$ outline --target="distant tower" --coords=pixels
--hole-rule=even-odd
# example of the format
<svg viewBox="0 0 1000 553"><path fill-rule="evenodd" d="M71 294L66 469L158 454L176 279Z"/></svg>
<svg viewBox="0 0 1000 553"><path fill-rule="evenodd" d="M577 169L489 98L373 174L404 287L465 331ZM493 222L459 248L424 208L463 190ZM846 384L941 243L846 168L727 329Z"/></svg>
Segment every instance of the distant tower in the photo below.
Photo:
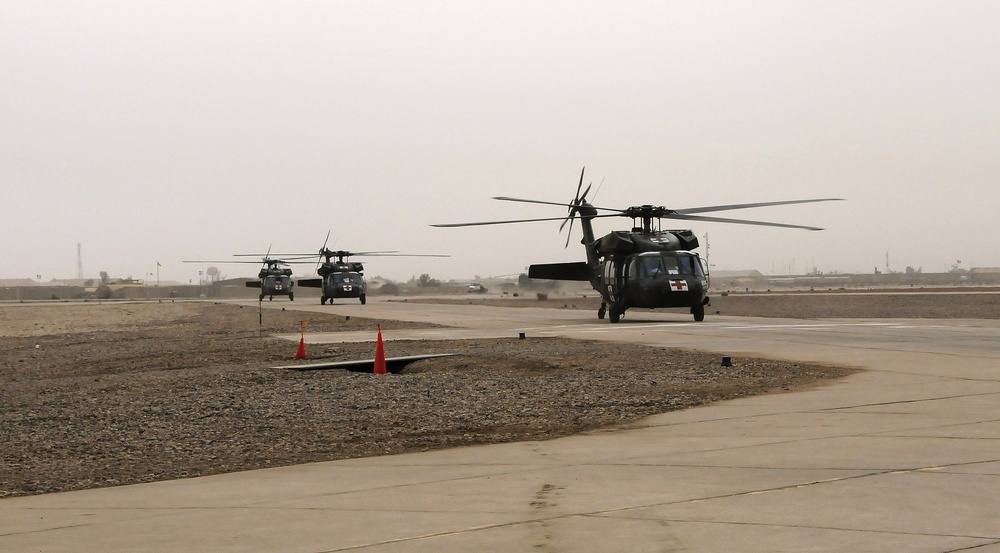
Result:
<svg viewBox="0 0 1000 553"><path fill-rule="evenodd" d="M77 243L77 273L76 277L81 280L85 277L83 275L82 254L82 250L81 243Z"/></svg>

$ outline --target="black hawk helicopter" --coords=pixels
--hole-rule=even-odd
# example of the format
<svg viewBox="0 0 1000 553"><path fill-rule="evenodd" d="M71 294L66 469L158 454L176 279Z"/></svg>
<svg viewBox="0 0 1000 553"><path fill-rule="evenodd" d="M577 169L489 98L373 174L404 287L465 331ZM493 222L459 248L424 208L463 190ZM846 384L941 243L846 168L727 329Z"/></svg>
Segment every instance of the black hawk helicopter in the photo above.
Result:
<svg viewBox="0 0 1000 553"><path fill-rule="evenodd" d="M301 278L297 281L300 287L321 288L321 305L325 305L328 299L332 305L335 298L357 298L362 305L366 304L366 283L363 276L364 267L362 263L348 261L349 257L357 255L370 255L375 252L363 252L355 253L341 250L335 251L329 250L325 245L317 254L325 260L317 263L317 273L320 278Z"/></svg>
<svg viewBox="0 0 1000 553"><path fill-rule="evenodd" d="M265 257L262 261L262 266L258 274L258 281L249 281L245 283L247 287L260 288L261 292L259 296L261 302L267 295L272 302L275 295L287 295L290 301L294 301L293 283L291 278L292 270L285 261Z"/></svg>
<svg viewBox="0 0 1000 553"><path fill-rule="evenodd" d="M349 261L349 257L368 256L426 257L448 257L447 255L425 254L401 254L395 251L383 251L353 252L342 250L331 250L326 247L331 233L328 233L322 248L315 254L289 254L288 259L297 259L318 256L316 271L320 278L301 278L297 280L300 287L320 288L322 290L320 299L321 305L325 305L328 300L332 305L335 298L357 298L362 305L366 304L366 283L363 275L364 267L361 262Z"/></svg>
<svg viewBox="0 0 1000 553"><path fill-rule="evenodd" d="M261 257L261 261L240 261L236 260L226 261L183 261L187 263L243 263L262 264L258 276L258 280L250 280L245 283L246 287L260 289L259 301L263 301L266 295L272 302L275 296L287 296L290 301L294 301L293 283L291 278L292 272L288 262L280 259L271 258L268 253ZM258 254L235 254L234 257L258 256Z"/></svg>
<svg viewBox="0 0 1000 553"><path fill-rule="evenodd" d="M666 219L729 223L812 230L823 230L816 227L748 220L702 216L697 214L712 212L760 207L842 200L838 198L812 199L723 205L678 209L649 205L634 206L623 209L596 207L586 201L591 186L581 192L584 175L582 170L575 198L570 204L508 197L493 197L497 200L559 206L568 208L568 215L560 217L430 225L436 227L457 227L562 220L560 231L569 223L570 235L574 219L580 217L587 262L537 264L529 266L528 277L534 279L587 281L602 295L602 303L596 314L600 320L607 314L611 323L618 323L629 308L688 308L695 321L704 321L705 307L711 303L708 294L710 282L708 264L694 251L699 245L697 237L692 230L670 230L661 228L661 220ZM627 217L633 219L633 228L628 231L614 231L600 238L595 237L591 220L605 217Z"/></svg>

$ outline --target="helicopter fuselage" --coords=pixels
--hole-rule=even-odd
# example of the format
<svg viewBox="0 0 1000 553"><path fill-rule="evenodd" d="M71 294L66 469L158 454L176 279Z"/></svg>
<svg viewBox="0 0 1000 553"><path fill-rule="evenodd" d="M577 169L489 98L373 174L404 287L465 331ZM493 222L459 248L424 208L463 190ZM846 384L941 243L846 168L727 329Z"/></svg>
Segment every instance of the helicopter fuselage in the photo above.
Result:
<svg viewBox="0 0 1000 553"><path fill-rule="evenodd" d="M708 303L709 277L706 265L697 253L690 251L699 246L697 238L690 230L653 230L648 221L630 231L614 231L598 239L594 237L591 220L596 212L585 202L579 208L584 236L582 243L587 249L587 262L533 265L529 269L529 277L568 280L589 280L594 289L601 294L603 302L597 316L602 319L608 312L611 322L617 323L628 308L688 308L697 322L703 320L705 307Z"/></svg>
<svg viewBox="0 0 1000 553"><path fill-rule="evenodd" d="M321 278L305 279L299 279L299 285L306 287L317 287L322 289L321 298L321 304L325 304L329 300L331 304L336 298L358 298L362 304L366 304L366 284L362 273L363 267L362 263L337 261L322 263L317 271Z"/></svg>
<svg viewBox="0 0 1000 553"><path fill-rule="evenodd" d="M246 287L260 288L261 292L258 299L262 300L267 297L272 301L274 296L288 296L292 302L294 299L293 282L291 278L291 270L286 268L263 268L258 275L259 281L247 281Z"/></svg>
<svg viewBox="0 0 1000 553"><path fill-rule="evenodd" d="M613 306L612 312L622 314L629 308L690 308L695 315L708 301L708 277L700 258L696 253L688 251L659 251L608 257L604 260L597 288L606 303Z"/></svg>
<svg viewBox="0 0 1000 553"><path fill-rule="evenodd" d="M335 298L359 298L365 304L366 292L366 285L362 273L352 271L330 273L323 277L323 294L332 303Z"/></svg>

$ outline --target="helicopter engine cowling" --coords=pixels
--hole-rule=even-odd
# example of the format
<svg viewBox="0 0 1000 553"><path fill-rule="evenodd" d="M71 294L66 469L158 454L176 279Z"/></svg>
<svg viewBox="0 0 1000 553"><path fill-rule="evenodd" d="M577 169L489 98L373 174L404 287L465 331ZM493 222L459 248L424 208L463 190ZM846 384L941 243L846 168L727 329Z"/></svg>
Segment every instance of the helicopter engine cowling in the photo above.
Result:
<svg viewBox="0 0 1000 553"><path fill-rule="evenodd" d="M597 251L603 256L618 255L625 255L634 253L656 251L675 251L679 250L690 251L698 247L699 243L693 232L689 230L676 230L649 233L621 231L616 231L602 237L596 244Z"/></svg>

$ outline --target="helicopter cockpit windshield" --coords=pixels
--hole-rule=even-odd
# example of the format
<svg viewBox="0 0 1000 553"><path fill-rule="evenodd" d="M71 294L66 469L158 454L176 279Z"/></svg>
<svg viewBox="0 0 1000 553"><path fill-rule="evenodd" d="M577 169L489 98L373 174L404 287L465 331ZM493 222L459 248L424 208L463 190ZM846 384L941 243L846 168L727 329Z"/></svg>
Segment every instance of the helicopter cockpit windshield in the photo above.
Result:
<svg viewBox="0 0 1000 553"><path fill-rule="evenodd" d="M638 278L649 278L659 276L681 275L688 276L704 277L703 267L695 253L673 251L669 252L654 252L638 255L629 268L629 277L633 279Z"/></svg>
<svg viewBox="0 0 1000 553"><path fill-rule="evenodd" d="M264 278L264 286L269 288L282 289L281 287L284 286L286 290L291 284L289 276L282 276L270 275Z"/></svg>
<svg viewBox="0 0 1000 553"><path fill-rule="evenodd" d="M361 276L356 273L333 273L333 280L335 284L359 284L359 285L363 282Z"/></svg>

